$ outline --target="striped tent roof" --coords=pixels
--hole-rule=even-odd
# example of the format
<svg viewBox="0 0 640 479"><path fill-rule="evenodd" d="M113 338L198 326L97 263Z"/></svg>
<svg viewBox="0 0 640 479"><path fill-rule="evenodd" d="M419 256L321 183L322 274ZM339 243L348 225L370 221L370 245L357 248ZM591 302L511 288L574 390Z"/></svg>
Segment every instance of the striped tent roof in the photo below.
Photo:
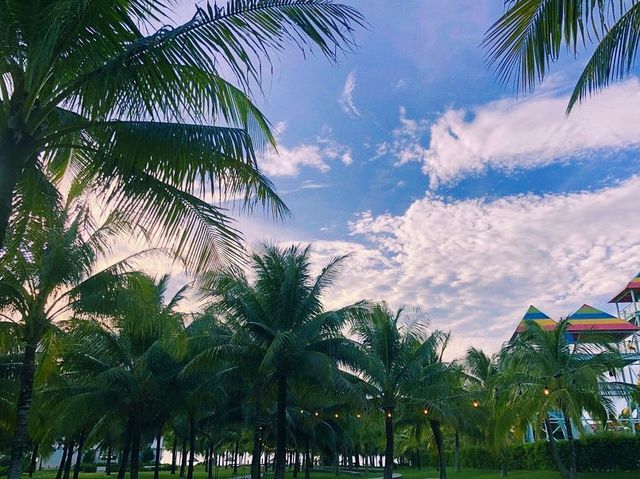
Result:
<svg viewBox="0 0 640 479"><path fill-rule="evenodd" d="M628 303L632 302L632 298L631 291L634 291L637 300L640 300L640 273L638 273L628 284L625 288L609 301L609 303Z"/></svg>
<svg viewBox="0 0 640 479"><path fill-rule="evenodd" d="M557 323L547 315L535 307L530 305L527 311L520 322L518 326L511 339L524 332L526 328L527 321L534 321L544 328L546 330L553 330L557 325Z"/></svg>
<svg viewBox="0 0 640 479"><path fill-rule="evenodd" d="M624 338L640 328L632 324L610 314L585 304L567 318L572 322L568 328L568 332L572 334L589 332L600 333L608 335L615 335Z"/></svg>

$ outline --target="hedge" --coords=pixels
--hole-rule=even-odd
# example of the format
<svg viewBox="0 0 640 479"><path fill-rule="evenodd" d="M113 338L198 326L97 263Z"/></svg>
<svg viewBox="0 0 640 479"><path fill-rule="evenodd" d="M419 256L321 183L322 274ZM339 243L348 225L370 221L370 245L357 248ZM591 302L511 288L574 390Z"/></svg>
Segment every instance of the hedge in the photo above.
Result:
<svg viewBox="0 0 640 479"><path fill-rule="evenodd" d="M578 472L621 471L631 471L640 469L640 436L635 437L600 434L586 437L575 442ZM554 470L556 466L551 455L548 442L543 441L533 443L513 445L507 451L509 469L534 470ZM465 467L484 469L499 469L502 461L499 453L480 446L469 446L461 449L461 464ZM566 465L568 465L568 445L566 441L557 441L558 450ZM453 453L448 450L447 457L449 463L453 464Z"/></svg>

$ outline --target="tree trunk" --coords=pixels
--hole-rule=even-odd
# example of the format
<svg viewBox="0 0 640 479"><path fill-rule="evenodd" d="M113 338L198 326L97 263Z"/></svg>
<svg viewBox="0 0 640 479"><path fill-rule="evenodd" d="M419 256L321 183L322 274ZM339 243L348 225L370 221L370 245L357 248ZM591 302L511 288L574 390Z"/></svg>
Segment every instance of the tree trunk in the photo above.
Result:
<svg viewBox="0 0 640 479"><path fill-rule="evenodd" d="M105 470L105 474L108 476L112 475L111 474L111 470L112 452L112 447L113 446L109 445L107 451L107 458Z"/></svg>
<svg viewBox="0 0 640 479"><path fill-rule="evenodd" d="M455 432L454 445L455 451L454 456L455 454L454 462L455 460L455 472L458 473L461 471L461 458L460 441L460 437L458 429L456 427Z"/></svg>
<svg viewBox="0 0 640 479"><path fill-rule="evenodd" d="M262 440L261 442L262 428L260 425L256 425L254 431L253 437L252 456L251 468L250 473L251 479L260 479L261 472L260 461Z"/></svg>
<svg viewBox="0 0 640 479"><path fill-rule="evenodd" d="M569 479L575 479L577 473L576 460L576 456L575 443L570 419L566 413L563 413L564 417L565 425L567 431L568 447L570 465L569 472Z"/></svg>
<svg viewBox="0 0 640 479"><path fill-rule="evenodd" d="M130 479L138 479L139 472L141 433L140 427L139 420L137 416L132 416L131 421L133 422L131 428L132 432L131 441L131 462Z"/></svg>
<svg viewBox="0 0 640 479"><path fill-rule="evenodd" d="M190 447L189 456L189 461L187 475L187 479L193 479L194 466L195 454L195 438L196 434L195 425L195 419L193 415L194 414L190 414L189 421L190 428L189 435L190 433L189 442L189 449Z"/></svg>
<svg viewBox="0 0 640 479"><path fill-rule="evenodd" d="M186 439L183 439L181 453L181 461L179 477L181 477L181 478L185 476L186 466L187 447L187 443Z"/></svg>
<svg viewBox="0 0 640 479"><path fill-rule="evenodd" d="M239 445L239 441L240 440L236 439L234 455L233 464L233 475L236 476L238 472L238 463Z"/></svg>
<svg viewBox="0 0 640 479"><path fill-rule="evenodd" d="M418 470L421 470L421 459L419 447L417 448L416 449L416 461Z"/></svg>
<svg viewBox="0 0 640 479"><path fill-rule="evenodd" d="M357 442L355 445L355 449L354 453L355 457L355 469L359 469L360 467L360 444Z"/></svg>
<svg viewBox="0 0 640 479"><path fill-rule="evenodd" d="M12 443L8 479L20 479L22 471L22 459L27 437L27 428L29 415L31 404L35 370L35 361L37 340L31 339L26 342L23 357L20 375L20 387L16 411L16 417L15 428ZM6 221L4 227L0 223L0 245L1 247L6 227ZM4 200L0 196L0 202ZM11 195L8 200L11 201Z"/></svg>
<svg viewBox="0 0 640 479"><path fill-rule="evenodd" d="M161 460L161 443L162 437L161 432L158 432L157 436L156 437L156 448L154 474L154 479L159 479L160 466Z"/></svg>
<svg viewBox="0 0 640 479"><path fill-rule="evenodd" d="M171 475L175 475L176 470L177 450L177 443L178 439L176 434L174 430L173 441L172 452Z"/></svg>
<svg viewBox="0 0 640 479"><path fill-rule="evenodd" d="M433 420L429 420L430 425L433 433L438 453L439 475L439 479L447 479L446 460L443 439L439 421Z"/></svg>
<svg viewBox="0 0 640 479"><path fill-rule="evenodd" d="M63 447L63 451L61 460L58 469L56 476L56 479L62 479L62 476L66 462L69 448L69 444L65 437L65 441Z"/></svg>
<svg viewBox="0 0 640 479"><path fill-rule="evenodd" d="M300 455L298 450L296 446L296 448L294 454L295 454L293 472L293 478L297 478L300 468Z"/></svg>
<svg viewBox="0 0 640 479"><path fill-rule="evenodd" d="M277 404L277 419L276 442L275 465L274 479L284 479L285 471L286 447L286 411L287 389L287 379L285 375L281 375L278 379Z"/></svg>
<svg viewBox="0 0 640 479"><path fill-rule="evenodd" d="M34 472L36 468L38 453L38 443L35 443L33 446L30 463L29 473L29 477L32 477Z"/></svg>
<svg viewBox="0 0 640 479"><path fill-rule="evenodd" d="M117 479L125 479L126 470L128 465L130 452L131 448L131 428L129 423L127 423L125 435L125 443L122 451Z"/></svg>
<svg viewBox="0 0 640 479"><path fill-rule="evenodd" d="M21 167L14 147L9 146L5 140L0 143L0 251L5 245L6 235L9 221L12 211L12 203L14 191L21 172ZM9 479L13 479L12 475L12 469L10 469ZM7 132L5 129L5 134L12 134L11 130Z"/></svg>
<svg viewBox="0 0 640 479"><path fill-rule="evenodd" d="M551 452L552 457L562 477L568 479L569 477L569 473L564 465L557 449L555 440L551 424L547 417L544 421L548 436L549 445Z"/></svg>
<svg viewBox="0 0 640 479"><path fill-rule="evenodd" d="M69 449L69 453L67 459L64 470L63 479L69 479L70 477L71 466L73 461L74 448L75 442L73 439L70 443Z"/></svg>
<svg viewBox="0 0 640 479"><path fill-rule="evenodd" d="M501 449L500 447L501 463L501 477L507 477L508 475L509 459L509 452L507 448L506 447L502 447Z"/></svg>
<svg viewBox="0 0 640 479"><path fill-rule="evenodd" d="M385 454L384 473L383 475L384 479L392 479L393 471L393 462L394 440L392 410L390 409L385 412L385 429L386 441Z"/></svg>
<svg viewBox="0 0 640 479"><path fill-rule="evenodd" d="M309 440L307 438L305 445L305 451L304 472L304 479L310 479L311 460Z"/></svg>
<svg viewBox="0 0 640 479"><path fill-rule="evenodd" d="M214 461L214 455L213 446L210 446L209 451L208 469L207 473L207 477L208 479L212 479L213 475Z"/></svg>
<svg viewBox="0 0 640 479"><path fill-rule="evenodd" d="M84 434L81 434L79 440L77 453L75 466L74 468L73 479L78 479L80 471L80 469L82 458L83 451L85 440L85 438Z"/></svg>

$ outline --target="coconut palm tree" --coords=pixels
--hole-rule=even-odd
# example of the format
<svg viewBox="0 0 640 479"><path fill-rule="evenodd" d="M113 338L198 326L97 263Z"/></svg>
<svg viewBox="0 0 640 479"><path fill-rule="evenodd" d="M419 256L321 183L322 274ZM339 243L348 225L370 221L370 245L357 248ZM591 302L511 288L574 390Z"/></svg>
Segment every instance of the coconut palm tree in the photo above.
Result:
<svg viewBox="0 0 640 479"><path fill-rule="evenodd" d="M304 378L331 384L339 390L352 391L353 385L336 369L341 365L357 366L357 350L354 343L342 335L342 329L349 320L362 312L365 306L361 303L334 310L324 310L322 299L334 281L344 257L334 258L315 278L312 274L310 249L293 246L286 248L265 245L251 257L252 274L256 277L252 283L242 271L232 270L210 277L204 285L211 302L210 309L229 321L236 322L243 332L245 345L259 361L255 366L255 372L276 389L276 458L275 479L284 478L287 432L287 403L290 380Z"/></svg>
<svg viewBox="0 0 640 479"><path fill-rule="evenodd" d="M563 50L574 55L589 49L591 45L595 47L575 86L567 108L568 113L580 101L593 92L603 89L612 81L618 81L626 77L633 69L640 39L640 5L636 2L622 2L618 0L506 0L506 12L494 23L487 33L484 42L491 64L496 66L500 79L507 81L513 79L522 90L531 90L545 78L551 64L558 60Z"/></svg>
<svg viewBox="0 0 640 479"><path fill-rule="evenodd" d="M20 339L22 354L20 367L19 388L16 405L13 443L10 464L10 479L20 478L21 460L25 445L32 395L37 352L45 346L43 340L57 328L56 320L62 318L83 306L99 302L114 288L124 281L131 257L100 270L96 266L98 262L111 252L110 243L128 230L128 224L116 215L111 215L102 223L96 223L87 208L72 198L64 209L50 211L45 217L32 217L21 231L12 230L7 240L12 245L0 259L0 323L11 324Z"/></svg>
<svg viewBox="0 0 640 479"><path fill-rule="evenodd" d="M371 397L374 407L384 413L386 446L385 451L384 479L391 479L393 468L394 434L394 411L399 404L416 403L416 386L423 377L425 366L446 340L446 336L439 331L427 332L427 323L420 317L409 323L410 316L402 308L393 313L384 303L375 306L368 315L357 317L351 330L359 342L366 362L362 371L363 379L368 386L367 395Z"/></svg>
<svg viewBox="0 0 640 479"><path fill-rule="evenodd" d="M270 55L292 42L304 50L315 46L331 60L353 46L353 29L364 21L354 8L321 0L231 0L220 6L208 4L196 8L193 17L183 24L173 24L175 0L118 0L110 2L55 0L32 2L1 0L0 13L0 249L4 244L9 221L18 222L34 208L41 208L55 200L55 184L66 173L138 225L163 237L165 243L184 253L192 266L209 267L221 259L237 258L240 236L218 201L237 200L249 207L261 202L278 216L288 211L256 164L256 150L275 143L268 123L248 94L261 84L264 63L270 63Z"/></svg>
<svg viewBox="0 0 640 479"><path fill-rule="evenodd" d="M184 298L184 287L171 297L165 298L169 281L166 275L156 279L140 273L128 275L126 285L113 295L113 299L83 310L84 314L101 314L102 321L81 320L76 322L70 332L70 346L63 357L62 368L71 389L63 392L70 396L65 413L60 420L69 423L85 413L98 421L120 421L123 425L124 438L119 477L123 476L129 458L132 479L138 478L141 437L153 437L172 416L172 392L181 368L180 357L184 354L185 344L183 317L177 309Z"/></svg>
<svg viewBox="0 0 640 479"><path fill-rule="evenodd" d="M564 318L553 331L546 331L534 321L528 322L526 331L505 349L510 377L518 383L518 387L510 390L511 401L518 401L520 410L529 412L527 419L533 421L541 419L545 426L553 458L562 476L571 479L576 478L576 452L574 440L574 428L582 432L582 414L586 412L605 423L610 414L614 414L614 404L607 392L614 389L620 393L620 384L610 384L605 379L607 374L623 367L624 363L620 354L611 344L611 339L592 334L579 336L575 344L567 331L571 320ZM557 450L550 417L551 412L561 413L566 431L569 454L569 468L565 466Z"/></svg>

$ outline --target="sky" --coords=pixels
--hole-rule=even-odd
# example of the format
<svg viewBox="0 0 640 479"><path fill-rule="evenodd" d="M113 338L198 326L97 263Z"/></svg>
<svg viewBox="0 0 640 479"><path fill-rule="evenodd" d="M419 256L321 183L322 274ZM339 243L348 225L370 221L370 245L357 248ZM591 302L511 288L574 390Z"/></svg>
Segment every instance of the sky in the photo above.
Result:
<svg viewBox="0 0 640 479"><path fill-rule="evenodd" d="M636 202L640 194L640 80L632 76L584 102L567 118L565 112L568 96L587 56L565 57L553 67L546 81L532 95L518 95L511 86L499 83L485 61L485 52L480 46L485 32L502 11L502 2L493 0L404 0L398 3L379 0L342 0L361 10L369 26L356 32L357 49L333 65L321 56L303 56L294 46L280 53L256 101L277 130L279 151L263 153L259 163L293 213L291 219L276 224L263 214L238 219L250 246L263 241L311 244L315 263L320 265L337 255L350 254L337 283L325 300L330 308L363 299L387 301L391 306L419 306L430 316L432 327L452 331L451 355L460 355L471 345L495 352L510 336L531 303L557 320L587 303L612 312L607 302L640 270L640 222L636 221ZM194 9L194 2L184 2L177 13L187 18Z"/></svg>

